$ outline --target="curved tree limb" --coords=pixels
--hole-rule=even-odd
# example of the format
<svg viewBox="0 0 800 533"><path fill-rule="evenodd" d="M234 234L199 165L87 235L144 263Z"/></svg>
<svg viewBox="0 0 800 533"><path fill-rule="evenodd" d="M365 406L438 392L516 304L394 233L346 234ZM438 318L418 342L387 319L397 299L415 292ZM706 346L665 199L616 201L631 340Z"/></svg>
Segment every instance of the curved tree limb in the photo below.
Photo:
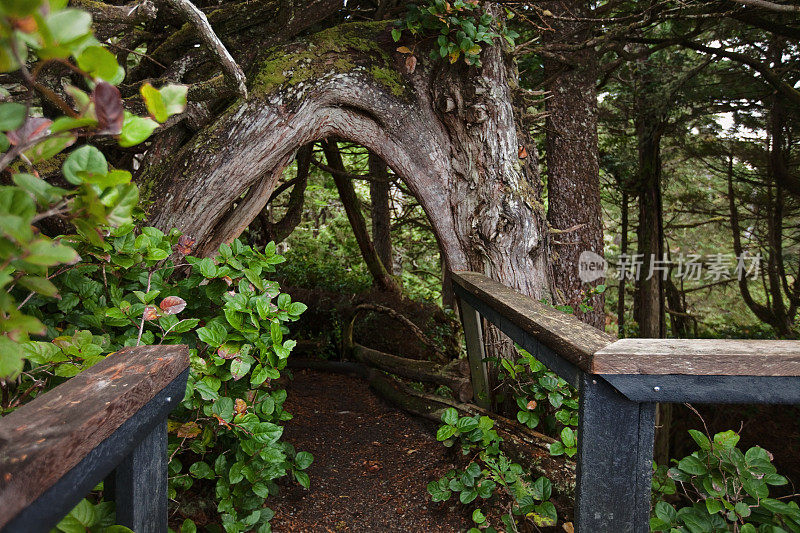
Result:
<svg viewBox="0 0 800 533"><path fill-rule="evenodd" d="M268 232L267 239L279 243L286 239L300 222L304 204L304 198L309 170L311 156L311 152L313 144L308 144L299 149L297 157L297 177L289 199L286 212L283 218L279 221L274 223L268 222L266 228Z"/></svg>

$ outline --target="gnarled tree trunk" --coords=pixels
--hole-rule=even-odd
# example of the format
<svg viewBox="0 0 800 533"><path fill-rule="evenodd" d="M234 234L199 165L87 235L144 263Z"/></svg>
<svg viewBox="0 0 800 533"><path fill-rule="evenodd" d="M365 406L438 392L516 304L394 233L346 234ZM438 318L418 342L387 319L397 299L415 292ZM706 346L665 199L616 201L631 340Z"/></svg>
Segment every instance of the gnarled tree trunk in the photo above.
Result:
<svg viewBox="0 0 800 533"><path fill-rule="evenodd" d="M359 143L374 152L407 184L429 216L448 268L478 270L535 298L546 296L550 287L546 233L540 206L535 154L522 161L518 157L520 138L517 134L509 85L514 79L508 59L498 46L484 49L482 69L421 59L413 72L407 71L405 57L395 51L386 22L345 24L317 33L303 40L268 51L250 74L249 100L236 100L213 124L199 133L156 173L150 172L141 178L149 191L163 202L152 206L150 221L163 228L176 227L198 239L203 254L236 237L262 209L282 171L303 144L333 136Z"/></svg>

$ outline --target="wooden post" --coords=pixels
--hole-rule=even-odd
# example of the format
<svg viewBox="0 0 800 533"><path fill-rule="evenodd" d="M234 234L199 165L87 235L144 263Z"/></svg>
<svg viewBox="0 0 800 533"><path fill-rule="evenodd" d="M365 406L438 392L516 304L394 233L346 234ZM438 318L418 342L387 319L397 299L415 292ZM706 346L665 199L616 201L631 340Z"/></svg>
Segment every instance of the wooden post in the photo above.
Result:
<svg viewBox="0 0 800 533"><path fill-rule="evenodd" d="M127 527L138 533L165 533L167 529L168 512L167 469L168 465L167 450L167 429L165 420L156 425L154 429L138 443L131 453L119 464L113 474L114 497L116 504L116 523Z"/></svg>
<svg viewBox="0 0 800 533"><path fill-rule="evenodd" d="M584 373L580 382L580 397L575 514L576 531L585 532L649 533L649 519L654 431L655 404L631 402L598 376Z"/></svg>
<svg viewBox="0 0 800 533"><path fill-rule="evenodd" d="M477 405L486 409L491 409L491 391L488 378L487 366L484 360L485 356L481 323L481 315L469 304L463 298L458 300L470 369L474 400Z"/></svg>

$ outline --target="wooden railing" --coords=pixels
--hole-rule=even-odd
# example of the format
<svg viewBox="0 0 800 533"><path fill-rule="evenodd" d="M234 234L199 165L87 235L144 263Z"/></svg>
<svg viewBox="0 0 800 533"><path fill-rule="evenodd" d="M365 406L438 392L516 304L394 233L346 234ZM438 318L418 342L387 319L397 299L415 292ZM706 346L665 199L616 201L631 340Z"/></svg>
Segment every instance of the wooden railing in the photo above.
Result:
<svg viewBox="0 0 800 533"><path fill-rule="evenodd" d="M648 532L654 435L655 402L744 403L800 403L800 341L635 339L616 339L548 306L544 305L478 273L472 272L454 272L452 278L460 309L469 359L476 403L488 407L492 401L487 377L480 317L485 318L544 364L578 389L580 395L575 513L575 526L579 533Z"/></svg>
<svg viewBox="0 0 800 533"><path fill-rule="evenodd" d="M68 381L0 419L0 529L4 532L48 532L101 481L105 480L104 495L111 495L116 503L116 522L138 533L167 532L167 438L166 417L184 398L189 362L187 346L148 346L120 350Z"/></svg>

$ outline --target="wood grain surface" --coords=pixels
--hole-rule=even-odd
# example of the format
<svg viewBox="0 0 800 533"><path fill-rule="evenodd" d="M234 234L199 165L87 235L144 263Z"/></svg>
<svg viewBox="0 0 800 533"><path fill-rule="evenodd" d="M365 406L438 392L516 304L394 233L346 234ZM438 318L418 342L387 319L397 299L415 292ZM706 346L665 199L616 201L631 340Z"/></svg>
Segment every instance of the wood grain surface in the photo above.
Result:
<svg viewBox="0 0 800 533"><path fill-rule="evenodd" d="M649 339L625 338L597 351L593 356L592 371L598 374L664 374L709 375L779 376L800 376L800 341L782 340L691 339Z"/></svg>
<svg viewBox="0 0 800 533"><path fill-rule="evenodd" d="M0 528L84 458L89 452L110 435L176 377L189 366L188 347L179 346L147 346L124 349L112 354L94 366L0 419Z"/></svg>
<svg viewBox="0 0 800 533"><path fill-rule="evenodd" d="M479 273L466 271L452 272L452 281L494 309L506 319L533 336L539 341L558 354L583 370L590 371L593 353L615 342L614 337L582 322L572 315L560 311L541 303Z"/></svg>

